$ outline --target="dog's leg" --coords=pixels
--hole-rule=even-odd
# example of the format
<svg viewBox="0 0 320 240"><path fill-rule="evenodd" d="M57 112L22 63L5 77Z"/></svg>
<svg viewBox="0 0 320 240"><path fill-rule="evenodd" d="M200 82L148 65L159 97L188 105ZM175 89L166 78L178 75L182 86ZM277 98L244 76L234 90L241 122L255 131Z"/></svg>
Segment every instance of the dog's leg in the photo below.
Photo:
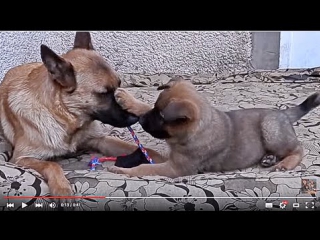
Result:
<svg viewBox="0 0 320 240"><path fill-rule="evenodd" d="M117 88L117 90L115 92L115 98L117 102L122 108L122 109L126 110L131 113L137 116L141 116L143 115L150 110L151 110L151 106L137 99L133 96L126 90L122 88Z"/></svg>
<svg viewBox="0 0 320 240"><path fill-rule="evenodd" d="M87 139L86 145L87 149L88 147L94 149L95 149L105 156L115 156L128 155L135 152L137 150L138 146L134 144L131 144L119 139L112 137L105 136L105 137L92 138L88 140ZM153 159L155 163L160 163L165 161L166 159L159 153L154 150L147 148L146 149L147 151L149 156Z"/></svg>
<svg viewBox="0 0 320 240"><path fill-rule="evenodd" d="M19 157L13 156L13 163L23 167L30 168L35 170L43 176L48 185L51 196L68 196L73 195L73 191L69 182L65 176L63 170L60 165L54 162L49 161L41 160L34 158L18 156Z"/></svg>
<svg viewBox="0 0 320 240"><path fill-rule="evenodd" d="M108 171L119 174L124 174L131 177L138 176L138 177L145 176L163 176L171 178L175 178L179 176L178 172L172 166L169 161L166 162L158 164L142 164L136 167L130 168L122 168L114 166L108 167Z"/></svg>
<svg viewBox="0 0 320 240"><path fill-rule="evenodd" d="M297 138L294 130L288 118L284 115L279 115L279 113L275 113L266 116L263 120L261 124L262 133L265 147L267 152L272 155L276 156L280 161L270 169L275 170L291 170L298 166L302 160L303 156L303 149L300 143Z"/></svg>
<svg viewBox="0 0 320 240"><path fill-rule="evenodd" d="M288 170L292 170L298 166L302 160L304 154L303 147L299 145L299 146L295 147L297 148L285 157L278 163L273 167L271 168L276 171L283 170L281 171Z"/></svg>

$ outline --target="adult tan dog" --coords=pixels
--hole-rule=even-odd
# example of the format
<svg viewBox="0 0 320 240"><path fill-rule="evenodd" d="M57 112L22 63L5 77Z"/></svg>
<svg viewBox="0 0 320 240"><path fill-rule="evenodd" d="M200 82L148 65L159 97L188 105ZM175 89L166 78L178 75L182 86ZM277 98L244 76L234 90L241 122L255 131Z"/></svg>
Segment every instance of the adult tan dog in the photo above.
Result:
<svg viewBox="0 0 320 240"><path fill-rule="evenodd" d="M208 100L196 90L193 84L181 78L174 78L165 85L158 88L161 92L155 104L153 109L133 98L130 94L123 89L118 88L117 99L119 104L130 112L141 116L139 121L144 130L156 138L165 139L170 149L169 159L163 163L157 164L144 164L131 168L123 168L116 166L109 167L109 171L131 176L158 175L174 178L180 176L197 174L199 172L209 172L226 171L246 168L257 164L268 154L276 156L280 161L273 166L274 170L292 170L302 161L303 149L295 134L292 124L314 108L320 105L320 93L316 93L310 96L301 104L295 107L284 110L259 109L255 108L225 112L213 108ZM128 160L133 157L129 155Z"/></svg>
<svg viewBox="0 0 320 240"><path fill-rule="evenodd" d="M13 145L13 155L10 161L18 165L36 170L44 177L48 184L51 195L56 196L67 196L73 194L69 181L67 180L61 167L55 161L43 161L84 149L95 150L107 156L112 156L131 153L136 149L136 145L127 143L115 138L103 135L101 122L118 127L127 127L137 122L138 118L124 110L115 102L114 92L120 85L119 77L98 52L94 50L89 32L77 32L75 36L74 45L72 49L62 56L58 55L47 46L41 44L41 54L42 62L25 64L13 68L8 71L0 85L0 126L6 139Z"/></svg>

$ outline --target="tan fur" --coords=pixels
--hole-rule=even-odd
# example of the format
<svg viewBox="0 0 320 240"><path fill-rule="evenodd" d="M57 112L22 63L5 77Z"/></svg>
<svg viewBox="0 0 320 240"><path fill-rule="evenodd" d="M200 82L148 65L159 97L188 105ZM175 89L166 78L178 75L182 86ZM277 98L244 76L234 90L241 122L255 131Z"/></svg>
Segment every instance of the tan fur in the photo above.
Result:
<svg viewBox="0 0 320 240"><path fill-rule="evenodd" d="M138 116L140 116L151 110L152 107L145 103L141 101L136 99L131 95L124 89L122 88L118 88L115 93L115 97L117 101L119 104L123 109L128 110L132 113Z"/></svg>
<svg viewBox="0 0 320 240"><path fill-rule="evenodd" d="M51 194L55 196L72 195L71 187L60 166L56 162L40 161L50 159L83 149L96 150L107 156L114 156L132 153L138 146L111 137L105 136L100 122L94 121L89 117L89 113L96 110L109 107L109 103L99 98L95 94L119 87L120 83L119 77L97 51L80 47L87 42L89 49L92 45L89 34L76 34L75 47L60 57L66 62L66 67L73 66L76 79L76 85L67 73L61 73L63 77L54 78L56 73L50 73L44 63L28 63L13 68L8 71L0 85L0 127L3 131L5 137L15 149L11 161L21 166L32 168L39 172L48 183ZM58 70L48 57L48 66Z"/></svg>
<svg viewBox="0 0 320 240"><path fill-rule="evenodd" d="M169 159L162 159L163 163L155 164L144 164L131 168L123 168L115 166L110 167L109 171L130 176L160 175L172 178L187 175L192 175L201 172L221 172L247 168L263 161L268 154L273 155L280 160L269 170L292 170L302 161L303 149L295 134L292 124L320 104L320 93L315 93L307 98L303 103L287 110L277 110L257 108L253 109L237 110L226 112L220 111L213 107L205 97L196 90L192 83L178 77L170 80L167 84L158 88L161 92L153 108L132 97L126 90L118 88L115 93L117 102L131 113L140 114L140 123L143 129L155 137L165 139L169 149Z"/></svg>

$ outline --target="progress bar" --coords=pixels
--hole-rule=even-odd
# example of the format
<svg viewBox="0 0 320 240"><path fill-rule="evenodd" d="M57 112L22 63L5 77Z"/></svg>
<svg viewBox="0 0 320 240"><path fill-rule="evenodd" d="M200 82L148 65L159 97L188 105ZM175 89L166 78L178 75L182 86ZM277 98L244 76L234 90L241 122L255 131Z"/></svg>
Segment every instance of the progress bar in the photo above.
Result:
<svg viewBox="0 0 320 240"><path fill-rule="evenodd" d="M221 199L313 199L317 197L308 196L302 197L304 196L288 197L256 197L252 196L234 197L221 197L217 196L213 197L208 197L180 196L173 196L163 197L159 196L139 197L133 197L127 196L129 197L105 196L5 196L4 199L165 199L169 198L190 199Z"/></svg>
<svg viewBox="0 0 320 240"><path fill-rule="evenodd" d="M107 197L103 196L5 196L4 199L88 199L86 198L95 199L104 199Z"/></svg>

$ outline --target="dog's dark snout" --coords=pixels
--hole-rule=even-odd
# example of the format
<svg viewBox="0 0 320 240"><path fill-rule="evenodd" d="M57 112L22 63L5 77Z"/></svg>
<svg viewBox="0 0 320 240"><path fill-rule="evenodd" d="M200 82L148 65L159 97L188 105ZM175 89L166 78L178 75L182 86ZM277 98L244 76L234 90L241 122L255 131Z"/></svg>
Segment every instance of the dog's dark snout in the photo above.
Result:
<svg viewBox="0 0 320 240"><path fill-rule="evenodd" d="M145 116L144 118L145 115L141 116L139 119L139 123L140 125L144 125L145 123Z"/></svg>
<svg viewBox="0 0 320 240"><path fill-rule="evenodd" d="M139 121L139 117L138 117L134 115L130 115L127 120L130 126L131 125L132 125L138 122Z"/></svg>

